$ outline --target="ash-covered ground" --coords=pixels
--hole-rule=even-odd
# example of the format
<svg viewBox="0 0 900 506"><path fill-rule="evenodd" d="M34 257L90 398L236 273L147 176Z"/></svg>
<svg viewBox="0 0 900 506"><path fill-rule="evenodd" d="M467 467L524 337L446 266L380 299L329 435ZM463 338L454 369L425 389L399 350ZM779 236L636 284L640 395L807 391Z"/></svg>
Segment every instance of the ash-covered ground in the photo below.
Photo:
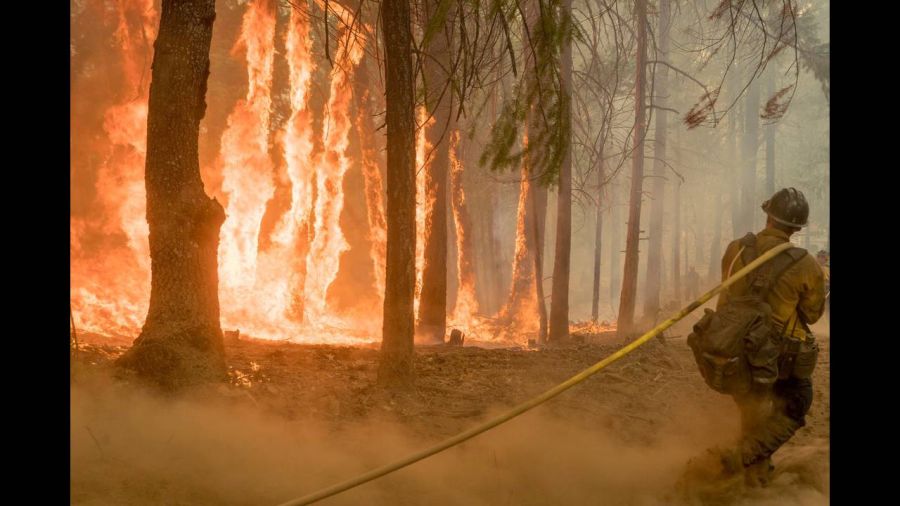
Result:
<svg viewBox="0 0 900 506"><path fill-rule="evenodd" d="M375 384L378 349L241 340L227 346L231 384L199 388L172 396L154 393L114 374L111 362L126 347L83 341L73 367L71 394L71 489L73 505L170 504L275 505L392 461L470 427L549 388L615 351L623 344L613 337L587 338L587 344L558 349L534 350L444 346L416 348L416 389L400 395L383 392ZM727 444L738 436L738 411L732 400L705 387L685 342L690 320L669 330L665 343L655 340L578 386L531 412L459 446L403 470L322 502L326 504L440 505L667 504L673 501L674 486L688 460L710 446ZM814 326L821 349L815 376L815 399L805 427L775 455L776 475L768 489L731 489L716 502L723 504L827 504L829 500L829 330L826 322Z"/></svg>

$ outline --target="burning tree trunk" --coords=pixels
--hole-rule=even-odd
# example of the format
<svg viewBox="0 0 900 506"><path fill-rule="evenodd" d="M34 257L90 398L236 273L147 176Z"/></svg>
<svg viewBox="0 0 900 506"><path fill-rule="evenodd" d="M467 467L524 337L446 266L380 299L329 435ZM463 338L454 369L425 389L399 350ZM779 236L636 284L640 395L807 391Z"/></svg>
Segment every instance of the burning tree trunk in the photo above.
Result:
<svg viewBox="0 0 900 506"><path fill-rule="evenodd" d="M517 214L514 257L513 262L511 285L505 311L507 317L513 319L522 311L526 300L532 292L535 262L531 257L534 253L533 244L537 227L534 223L535 217L534 195L532 188L533 183L529 178L527 169L523 166L521 170L520 181L520 190L517 208Z"/></svg>
<svg viewBox="0 0 900 506"><path fill-rule="evenodd" d="M146 168L147 220L149 225L152 278L149 311L141 333L132 347L119 361L122 366L135 370L142 376L170 388L197 382L224 379L226 374L222 333L219 320L217 257L219 231L225 217L222 205L206 196L200 175L198 147L199 125L206 108L205 98L209 68L209 55L215 11L214 0L164 0L153 62L149 102Z"/></svg>
<svg viewBox="0 0 900 506"><path fill-rule="evenodd" d="M635 94L635 118L633 163L626 245L626 253L622 289L617 326L619 336L626 336L634 331L634 318L639 254L638 249L639 243L641 204L643 172L645 123L646 49L646 0L636 0L637 48Z"/></svg>
<svg viewBox="0 0 900 506"><path fill-rule="evenodd" d="M571 254L572 169L571 141L564 148L564 154L560 170L557 209L556 245L555 250L548 340L552 342L564 340L569 336L568 328L569 312L569 281ZM572 65L571 37L565 34L560 64L563 105L563 120L565 124L560 127L571 132ZM561 26L566 27L571 18L572 0L562 0Z"/></svg>
<svg viewBox="0 0 900 506"><path fill-rule="evenodd" d="M354 82L358 115L357 128L360 138L366 198L367 217L371 247L370 255L373 263L375 280L375 288L379 297L383 297L385 288L385 252L386 230L384 211L382 179L379 162L380 158L375 142L375 130L372 118L372 108L369 90L369 73L367 65L362 63L356 74Z"/></svg>
<svg viewBox="0 0 900 506"><path fill-rule="evenodd" d="M600 289L602 230L602 195L604 172L602 150L599 156L598 179L598 187L596 213L595 232L594 266L593 277L592 306L592 321L597 322L599 319L599 309Z"/></svg>
<svg viewBox="0 0 900 506"><path fill-rule="evenodd" d="M475 289L474 242L472 222L467 203L463 185L463 166L458 158L459 132L455 129L450 140L450 146L452 209L456 232L458 288L456 302L453 313L456 320L467 319L477 314L478 306Z"/></svg>
<svg viewBox="0 0 900 506"><path fill-rule="evenodd" d="M449 139L455 126L453 120L453 95L450 80L450 47L452 28L452 15L448 15L444 24L429 41L427 49L428 54L423 63L427 108L433 112L433 121L426 131L427 141L432 147L430 161L426 165L426 225L424 233L424 261L418 319L418 334L425 343L443 343L446 329L447 305L447 285L448 193ZM437 8L436 1L428 0L426 4L427 19L432 19Z"/></svg>
<svg viewBox="0 0 900 506"><path fill-rule="evenodd" d="M661 65L656 67L655 82L654 86L657 94L654 103L660 106L655 110L656 118L654 146L653 185L649 234L647 275L645 286L644 317L654 322L660 308L660 295L662 268L663 213L665 190L664 182L666 153L667 111L663 108L668 93L667 78L667 66ZM664 62L667 60L669 47L669 0L659 0L659 59Z"/></svg>
<svg viewBox="0 0 900 506"><path fill-rule="evenodd" d="M382 346L377 380L383 385L398 386L412 382L413 370L415 255L416 224L415 219L415 152L414 81L411 58L412 52L409 2L405 0L385 0L382 4L382 31L384 38L386 93L387 182L386 216L387 220L386 269Z"/></svg>
<svg viewBox="0 0 900 506"><path fill-rule="evenodd" d="M520 191L517 214L515 253L513 261L511 288L504 314L517 331L530 331L534 312L539 316L538 339L541 343L547 338L547 320L543 292L543 235L546 218L547 190L539 181L546 169L544 146L540 143L549 131L543 120L542 99L546 94L541 91L553 84L540 81L547 76L547 70L539 59L545 59L550 38L545 34L543 23L550 19L542 17L540 0L533 0L526 7L526 20L528 37L531 43L525 51L525 84L527 105L526 109Z"/></svg>

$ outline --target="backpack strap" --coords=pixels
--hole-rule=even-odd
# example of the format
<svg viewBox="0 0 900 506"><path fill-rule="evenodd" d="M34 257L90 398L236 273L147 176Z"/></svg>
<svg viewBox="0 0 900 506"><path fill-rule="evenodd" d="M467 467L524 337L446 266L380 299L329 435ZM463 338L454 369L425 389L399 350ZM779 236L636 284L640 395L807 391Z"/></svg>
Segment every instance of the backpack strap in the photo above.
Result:
<svg viewBox="0 0 900 506"><path fill-rule="evenodd" d="M751 291L758 290L758 294L764 299L775 284L787 271L805 257L807 252L804 248L794 247L783 252L759 269L759 274L756 278L751 286Z"/></svg>
<svg viewBox="0 0 900 506"><path fill-rule="evenodd" d="M743 265L747 265L758 257L757 247L757 237L752 233L748 233L738 241L743 247L741 258Z"/></svg>

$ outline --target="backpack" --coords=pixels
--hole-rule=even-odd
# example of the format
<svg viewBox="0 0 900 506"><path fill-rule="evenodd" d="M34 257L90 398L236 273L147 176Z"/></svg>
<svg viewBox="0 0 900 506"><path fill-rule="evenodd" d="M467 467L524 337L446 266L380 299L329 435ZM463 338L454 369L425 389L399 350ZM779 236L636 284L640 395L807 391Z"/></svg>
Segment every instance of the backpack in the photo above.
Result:
<svg viewBox="0 0 900 506"><path fill-rule="evenodd" d="M745 294L730 297L718 311L706 309L705 314L695 325L687 340L705 382L717 392L734 395L748 392L754 383L761 385L772 385L779 377L780 334L775 330L771 308L766 301L767 294L781 276L808 253L803 249L795 247L788 249L765 263L747 276L749 288ZM749 233L739 241L743 247L739 253L745 266L757 258L756 235Z"/></svg>

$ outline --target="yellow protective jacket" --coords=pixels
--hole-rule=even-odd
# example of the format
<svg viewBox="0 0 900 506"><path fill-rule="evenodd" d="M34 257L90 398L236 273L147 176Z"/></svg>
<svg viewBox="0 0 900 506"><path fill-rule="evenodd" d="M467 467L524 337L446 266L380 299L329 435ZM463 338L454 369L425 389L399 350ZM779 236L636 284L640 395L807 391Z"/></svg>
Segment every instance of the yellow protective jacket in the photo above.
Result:
<svg viewBox="0 0 900 506"><path fill-rule="evenodd" d="M806 329L797 319L799 313L807 324L814 324L823 315L825 298L825 284L824 273L815 258L807 253L805 257L785 271L770 290L767 296L767 303L771 306L773 319L777 329L787 335L800 339L806 339ZM757 251L759 255L780 244L789 241L789 235L775 228L767 228L757 234ZM729 243L722 260L722 276L723 280L744 266L742 259L738 255L741 245L738 239ZM747 277L735 282L730 289L720 294L717 303L717 309L721 308L730 297L744 294L748 291Z"/></svg>

